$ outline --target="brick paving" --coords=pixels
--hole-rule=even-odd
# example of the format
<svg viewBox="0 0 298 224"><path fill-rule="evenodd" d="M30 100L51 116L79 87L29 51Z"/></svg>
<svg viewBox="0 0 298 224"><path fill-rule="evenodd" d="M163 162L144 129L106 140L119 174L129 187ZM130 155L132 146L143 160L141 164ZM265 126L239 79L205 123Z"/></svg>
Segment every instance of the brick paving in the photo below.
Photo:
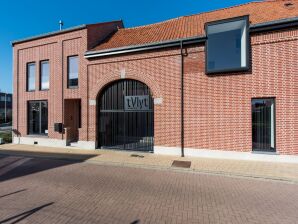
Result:
<svg viewBox="0 0 298 224"><path fill-rule="evenodd" d="M237 178L218 175L210 175L191 172L175 172L167 170L159 170L114 166L109 166L71 161L35 158L25 158L18 156L1 156L0 161L0 171L4 171L0 176L0 223L85 223L221 223L297 223L298 217L298 184L277 181L261 180L249 178Z"/></svg>
<svg viewBox="0 0 298 224"><path fill-rule="evenodd" d="M147 153L142 153L107 150L82 150L71 148L63 148L45 147L25 145L19 145L9 144L0 146L0 154L26 155L30 156L48 158L54 158L71 159L105 165L112 165L130 167L155 168L160 169L173 169L171 166L174 160L182 160L191 161L191 165L190 169L182 169L180 170L203 173L209 173L225 175L251 177L283 180L298 183L298 164L292 163L265 162L255 161L235 160L219 159L203 158L187 157L183 158L175 156L166 156ZM136 154L144 156L143 158L137 157L131 157L132 154Z"/></svg>

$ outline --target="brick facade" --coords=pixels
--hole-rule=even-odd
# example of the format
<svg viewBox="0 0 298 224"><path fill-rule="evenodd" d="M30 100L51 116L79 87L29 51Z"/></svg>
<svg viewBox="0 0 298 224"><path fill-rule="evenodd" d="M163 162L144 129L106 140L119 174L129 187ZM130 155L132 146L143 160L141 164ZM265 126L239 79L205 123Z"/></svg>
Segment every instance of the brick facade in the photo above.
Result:
<svg viewBox="0 0 298 224"><path fill-rule="evenodd" d="M181 95L180 80L180 49L175 48L88 60L84 58L84 54L88 49L88 28L68 33L53 36L14 45L14 128L23 136L27 136L27 100L48 100L49 107L48 128L48 139L65 139L65 133L60 134L54 131L53 125L58 122L65 123L66 108L63 99L81 99L82 117L81 115L82 126L79 130L79 141L93 142L97 143L97 104L95 104L98 95L104 87L113 81L121 79L125 73L125 78L138 80L148 85L154 98L162 98L162 103L154 106L154 140L155 146L171 147L181 147L180 118ZM184 47L184 68L185 102L185 148L248 152L252 151L251 98L276 97L276 149L279 154L298 155L298 94L297 79L298 69L297 65L298 57L298 29L251 34L251 70L246 72L217 75L205 75L205 53L203 44ZM39 85L39 60L50 59L50 91L39 91L37 86L35 92L26 92L26 63L35 61L37 66L36 85ZM67 56L79 55L79 89L67 89Z"/></svg>

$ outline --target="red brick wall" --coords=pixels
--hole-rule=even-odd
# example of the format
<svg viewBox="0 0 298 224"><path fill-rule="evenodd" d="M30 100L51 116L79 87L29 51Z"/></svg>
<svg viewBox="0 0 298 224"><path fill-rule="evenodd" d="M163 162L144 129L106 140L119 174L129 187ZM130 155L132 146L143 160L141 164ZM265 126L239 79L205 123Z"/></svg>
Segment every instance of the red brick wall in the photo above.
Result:
<svg viewBox="0 0 298 224"><path fill-rule="evenodd" d="M20 44L14 46L14 127L20 131L23 137L27 135L27 100L40 99L48 99L49 105L49 138L62 139L62 135L53 131L53 123L63 121L62 110L62 70L63 72L64 90L63 95L64 99L81 98L82 108L82 126L79 137L81 141L96 141L96 106L89 104L89 100L95 100L100 90L111 81L120 79L120 74L125 70L126 77L139 80L147 84L151 88L154 98L163 98L162 105L155 105L155 145L180 147L180 60L179 49L172 49L138 54L96 59L88 61L83 56L87 48L87 34L86 29L74 32ZM264 34L253 35L251 39L252 47L252 70L245 73L239 73L219 75L206 75L204 65L204 46L188 47L185 62L185 147L201 149L212 149L242 151L251 151L251 97L276 97L276 140L278 152L282 154L298 154L298 106L297 102L298 96L297 78L298 70L297 66L298 56L298 30ZM51 70L50 91L44 91L26 92L26 62L38 61L50 58ZM79 54L80 60L79 89L66 89L67 79L67 55ZM19 81L17 85L17 77L19 77Z"/></svg>
<svg viewBox="0 0 298 224"><path fill-rule="evenodd" d="M81 96L85 96L83 88L84 86L86 91L86 86L82 85L77 89L66 89L67 85L67 56L77 54L80 58L79 77L80 81L86 83L86 77L85 73L86 61L83 55L87 48L87 33L85 29L72 32L23 43L14 46L14 101L15 99L13 112L14 116L13 122L14 128L18 130L22 136L27 136L27 101L32 100L48 100L48 138L63 139L63 135L56 132L54 132L54 123L63 122L62 103L62 98L81 98ZM39 73L40 72L39 63L42 60L49 60L50 64L50 86L48 91L39 91ZM36 90L33 92L26 92L26 64L29 62L36 62ZM62 82L64 86L64 96L62 96ZM84 97L85 106L87 101L86 97ZM62 71L64 79L62 81Z"/></svg>
<svg viewBox="0 0 298 224"><path fill-rule="evenodd" d="M278 32L266 34L253 35L251 39L252 47L252 71L241 73L214 75L205 75L205 55L203 46L186 48L188 55L184 59L185 67L185 147L191 148L228 150L249 152L252 148L251 117L251 98L260 97L276 97L276 141L277 151L282 154L298 154L297 100L298 96L297 83L298 67L297 69L298 31ZM158 52L136 54L132 56L121 56L96 60L89 63L88 68L90 98L95 99L98 92L107 83L120 78L120 70L126 69L126 77L140 80L146 83L153 91L154 97L163 97L163 105L155 105L155 145L180 147L180 61L179 50L166 50ZM96 127L96 106L90 106L89 133L95 133ZM90 140L95 140L97 136L90 134ZM160 91L157 95L156 88Z"/></svg>

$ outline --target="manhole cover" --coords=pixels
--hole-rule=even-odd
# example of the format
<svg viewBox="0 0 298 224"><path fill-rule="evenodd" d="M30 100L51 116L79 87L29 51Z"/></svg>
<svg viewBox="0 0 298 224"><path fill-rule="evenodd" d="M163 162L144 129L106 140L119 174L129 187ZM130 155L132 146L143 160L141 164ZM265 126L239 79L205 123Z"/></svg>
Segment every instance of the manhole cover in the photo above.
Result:
<svg viewBox="0 0 298 224"><path fill-rule="evenodd" d="M144 156L142 155L135 154L131 154L131 157L144 158Z"/></svg>
<svg viewBox="0 0 298 224"><path fill-rule="evenodd" d="M189 161L182 161L174 160L172 164L172 167L188 168L190 168L191 164L191 162Z"/></svg>

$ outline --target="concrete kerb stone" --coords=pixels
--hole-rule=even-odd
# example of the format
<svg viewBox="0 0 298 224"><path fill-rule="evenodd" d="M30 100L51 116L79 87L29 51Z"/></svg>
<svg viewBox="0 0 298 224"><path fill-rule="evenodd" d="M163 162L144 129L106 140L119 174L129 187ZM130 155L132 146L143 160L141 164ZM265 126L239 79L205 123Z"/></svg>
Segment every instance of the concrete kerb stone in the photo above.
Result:
<svg viewBox="0 0 298 224"><path fill-rule="evenodd" d="M206 159L206 161L201 161L196 158L185 158L170 156L164 156L160 155L158 156L159 160L156 160L156 155L152 154L133 152L128 152L105 150L98 152L82 150L82 153L74 153L75 150L68 150L64 149L59 152L55 152L52 148L47 151L47 149L41 152L38 151L39 147L29 150L28 146L13 150L14 146L12 145L2 145L0 148L0 155L12 155L37 158L66 160L73 161L78 161L86 163L90 163L100 165L106 165L126 167L162 170L167 170L177 172L186 172L204 174L220 175L224 176L235 177L260 179L276 181L280 181L298 184L298 177L289 175L283 175L285 167L281 167L282 169L273 170L272 173L262 172L264 167L260 167L263 169L256 169L251 172L245 169L241 173L241 166L239 170L233 170L233 166L236 166L244 161L230 161L222 160L214 161ZM171 167L173 160L186 160L191 161L193 165L189 168ZM263 166L259 162L246 162L243 167L251 166L252 170L256 166ZM129 156L133 153L134 154L144 155L144 158L134 158ZM222 167L222 171L215 167L212 169L214 165L218 165L219 163ZM209 169L204 168L202 162L206 162ZM86 154L90 156L90 158L86 158ZM275 166L279 166L282 164L275 164ZM265 170L269 168L264 165ZM194 166L200 164L200 166Z"/></svg>

